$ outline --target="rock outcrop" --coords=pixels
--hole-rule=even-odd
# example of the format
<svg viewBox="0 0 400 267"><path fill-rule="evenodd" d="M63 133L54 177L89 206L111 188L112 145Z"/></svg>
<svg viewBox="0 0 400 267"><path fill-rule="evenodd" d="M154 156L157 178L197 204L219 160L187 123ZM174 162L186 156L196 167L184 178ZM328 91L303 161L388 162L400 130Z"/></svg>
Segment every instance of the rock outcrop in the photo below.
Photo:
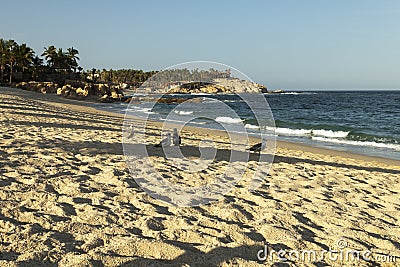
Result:
<svg viewBox="0 0 400 267"><path fill-rule="evenodd" d="M22 89L36 92L45 93L55 93L62 96L74 99L85 99L87 98L96 99L102 102L111 102L122 101L124 97L123 93L119 86L110 85L106 84L91 84L83 82L77 81L68 81L64 86L60 86L55 83L49 82L23 82L16 84L16 87Z"/></svg>
<svg viewBox="0 0 400 267"><path fill-rule="evenodd" d="M267 91L266 87L260 84L246 80L242 80L234 78L218 78L209 83L201 82L189 83L174 87L167 92L171 94L175 93L190 94L202 93L213 94L239 93L266 93Z"/></svg>
<svg viewBox="0 0 400 267"><path fill-rule="evenodd" d="M58 84L50 82L36 82L30 81L32 82L23 82L16 84L16 87L22 89L35 92L39 92L45 94L49 93L49 94L58 92L57 91Z"/></svg>
<svg viewBox="0 0 400 267"><path fill-rule="evenodd" d="M127 102L133 98L124 96L121 86L117 85L111 85L103 83L99 83L95 84L78 81L69 80L62 86L52 82L23 82L16 84L16 87L22 89L46 94L48 93L52 94L53 93L69 98L82 100L85 99L93 99L102 102L118 102L122 101ZM168 94L197 94L201 93L212 94L241 93L263 93L267 92L267 88L264 86L254 82L232 78L220 78L212 80L212 82L200 82L184 83L181 85L171 88L168 92ZM171 103L180 103L185 101L179 98L163 98L158 102ZM146 93L153 94L161 94L163 90L159 89L155 90L150 90ZM135 99L132 101L143 101L143 99Z"/></svg>
<svg viewBox="0 0 400 267"><path fill-rule="evenodd" d="M242 80L234 78L226 79L228 78L217 78L219 79L214 79L214 82L219 85L227 89L227 91L234 93L262 93L267 92L267 88L263 85L253 82L246 80Z"/></svg>

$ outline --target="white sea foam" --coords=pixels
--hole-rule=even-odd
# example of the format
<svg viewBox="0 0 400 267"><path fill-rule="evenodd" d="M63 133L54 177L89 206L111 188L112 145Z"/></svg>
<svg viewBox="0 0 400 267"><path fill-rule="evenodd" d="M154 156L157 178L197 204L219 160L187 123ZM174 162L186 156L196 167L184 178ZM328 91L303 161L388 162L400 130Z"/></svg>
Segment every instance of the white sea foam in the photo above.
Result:
<svg viewBox="0 0 400 267"><path fill-rule="evenodd" d="M245 124L245 128L250 129L259 129L259 126L258 126L251 124Z"/></svg>
<svg viewBox="0 0 400 267"><path fill-rule="evenodd" d="M286 92L281 94L288 95L313 95L318 93L312 92Z"/></svg>
<svg viewBox="0 0 400 267"><path fill-rule="evenodd" d="M243 121L239 118L223 117L218 117L214 120L218 122L229 123L233 124L240 123Z"/></svg>
<svg viewBox="0 0 400 267"><path fill-rule="evenodd" d="M214 94L206 93L191 93L191 95L212 95Z"/></svg>
<svg viewBox="0 0 400 267"><path fill-rule="evenodd" d="M291 136L316 136L332 138L345 138L351 132L347 131L336 131L319 129L319 130L304 129L300 129L280 128L279 127L275 129L275 131L278 135Z"/></svg>
<svg viewBox="0 0 400 267"><path fill-rule="evenodd" d="M231 103L242 102L244 101L238 100L223 100L224 103Z"/></svg>
<svg viewBox="0 0 400 267"><path fill-rule="evenodd" d="M271 95L308 95L318 94L315 92L284 92L282 93L276 93ZM265 94L270 95L272 94L270 93L263 93Z"/></svg>
<svg viewBox="0 0 400 267"><path fill-rule="evenodd" d="M175 110L174 112L180 115L188 115L193 114L193 111L187 111L179 110Z"/></svg>
<svg viewBox="0 0 400 267"><path fill-rule="evenodd" d="M151 108L144 108L135 106L131 106L130 108L124 110L127 112L131 114L137 113L141 114L139 113L150 114L158 114L157 112L153 112Z"/></svg>
<svg viewBox="0 0 400 267"><path fill-rule="evenodd" d="M311 130L303 129L298 129L282 128L278 128L278 127L275 129L275 133L279 135L290 136L310 136L311 134Z"/></svg>
<svg viewBox="0 0 400 267"><path fill-rule="evenodd" d="M134 111L136 111L148 114L156 114L155 112L151 111L151 108L145 108L135 107L136 110Z"/></svg>
<svg viewBox="0 0 400 267"><path fill-rule="evenodd" d="M304 93L294 92L284 92L286 93L281 93L279 94L288 95L297 95L302 94Z"/></svg>
<svg viewBox="0 0 400 267"><path fill-rule="evenodd" d="M333 143L348 145L361 146L365 146L381 148L386 148L393 149L395 150L400 151L400 145L396 144L381 143L370 141L358 141L342 139L332 138L327 138L323 137L313 136L312 139L317 141L321 141Z"/></svg>
<svg viewBox="0 0 400 267"><path fill-rule="evenodd" d="M341 131L323 130L313 130L312 135L315 136L319 136L333 138L343 138L347 137L350 132L348 131Z"/></svg>

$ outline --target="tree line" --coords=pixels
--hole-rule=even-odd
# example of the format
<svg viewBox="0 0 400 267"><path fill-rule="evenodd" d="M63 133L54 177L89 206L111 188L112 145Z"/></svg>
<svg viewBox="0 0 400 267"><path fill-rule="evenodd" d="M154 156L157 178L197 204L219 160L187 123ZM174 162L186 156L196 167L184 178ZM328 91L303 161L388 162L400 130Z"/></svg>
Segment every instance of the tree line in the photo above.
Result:
<svg viewBox="0 0 400 267"><path fill-rule="evenodd" d="M119 84L124 83L131 85L138 88L142 83L146 81L151 77L151 83L161 86L165 86L166 83L171 83L181 81L181 82L202 81L211 81L217 78L227 78L231 77L231 70L227 70L221 71L210 68L209 70L204 70L194 69L190 70L186 68L182 69L168 69L161 71L147 71L130 69L110 70L102 69L104 70L97 70L93 69L92 72L88 71L85 72L88 77L92 77L99 82Z"/></svg>
<svg viewBox="0 0 400 267"><path fill-rule="evenodd" d="M158 72L156 71L147 71L132 69L124 69L114 70L112 69L108 70L104 69L100 70L92 69L93 70L84 72L86 77L90 77L97 82L116 84L126 83L127 84L134 87L138 87L144 82L152 76Z"/></svg>
<svg viewBox="0 0 400 267"><path fill-rule="evenodd" d="M138 87L159 71L147 71L131 69L110 70L102 69L103 70L90 69L85 71L78 65L79 57L79 51L73 47L69 48L65 51L52 45L43 48L43 52L40 56L36 54L34 50L25 43L19 44L13 40L6 40L0 37L0 83L9 83L25 81L55 81L59 83L63 83L68 79L103 83L118 84L125 83L134 87ZM184 69L170 69L160 72L154 78L154 82L164 83L170 81L210 80L214 78L227 78L231 75L230 70L220 71L212 69L208 70L200 70L196 69L192 70Z"/></svg>
<svg viewBox="0 0 400 267"><path fill-rule="evenodd" d="M72 47L65 51L61 48L57 48L52 45L45 47L43 52L41 55L46 60L46 64L44 64L44 60L36 54L34 50L25 43L19 44L13 40L6 40L0 37L0 82L4 82L7 78L9 83L13 83L14 73L21 73L23 77L28 77L21 79L35 80L39 79L40 74L51 74L58 73L62 74L76 72L77 70L81 71L82 69L78 64L79 56L78 58L79 51Z"/></svg>
<svg viewBox="0 0 400 267"><path fill-rule="evenodd" d="M65 51L61 48L57 48L53 45L43 48L43 52L40 56L36 54L34 50L25 43L19 44L13 40L6 40L0 37L0 83L7 82L11 84L14 81L55 81L62 83L69 79L84 81L91 81L116 84L122 83L126 83L134 86L138 86L158 71L147 71L130 69L112 70L100 70L92 69L85 71L78 65L79 57L79 51L73 47L69 48ZM16 79L17 73L22 75Z"/></svg>

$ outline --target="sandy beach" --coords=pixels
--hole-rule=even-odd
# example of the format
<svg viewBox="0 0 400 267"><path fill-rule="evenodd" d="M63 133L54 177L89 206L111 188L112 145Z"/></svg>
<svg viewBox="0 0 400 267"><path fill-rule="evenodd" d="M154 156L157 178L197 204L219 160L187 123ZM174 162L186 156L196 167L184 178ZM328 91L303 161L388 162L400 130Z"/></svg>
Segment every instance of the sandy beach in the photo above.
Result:
<svg viewBox="0 0 400 267"><path fill-rule="evenodd" d="M85 106L85 102L66 99L56 95L48 95L7 88L0 88L0 146L0 266L260 266L272 266L278 260L259 260L256 254L266 246L274 250L313 250L317 251L337 249L341 244L344 248L360 251L371 250L371 261L349 262L324 258L312 262L288 261L289 265L332 266L355 265L373 266L378 265L393 266L397 263L382 261L381 255L393 255L400 263L400 161L370 157L278 141L277 153L271 169L261 187L254 192L249 192L243 181L219 201L208 205L196 207L175 207L150 197L136 184L127 167L121 143L123 116ZM220 142L222 148L229 146L227 138L215 132L189 128L182 132L184 145L195 146L202 139L211 135ZM193 178L191 173L179 172L179 179L188 185L206 182L213 174L222 172L227 162L221 160L210 169ZM171 170L160 154L154 153L151 158L168 176ZM153 135L147 142L158 143L159 124L155 123L147 128ZM249 171L256 165L255 159L250 158Z"/></svg>

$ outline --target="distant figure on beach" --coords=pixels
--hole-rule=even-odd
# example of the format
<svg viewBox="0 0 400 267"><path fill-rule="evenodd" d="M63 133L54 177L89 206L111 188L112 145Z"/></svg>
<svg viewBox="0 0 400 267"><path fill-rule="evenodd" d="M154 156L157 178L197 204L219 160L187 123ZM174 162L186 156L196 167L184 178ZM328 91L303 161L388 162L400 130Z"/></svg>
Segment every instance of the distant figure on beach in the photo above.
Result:
<svg viewBox="0 0 400 267"><path fill-rule="evenodd" d="M166 137L167 135L167 137L160 142L160 143L155 145L155 147L159 147L164 146L162 147L166 146L170 146L171 144L171 133L167 133Z"/></svg>
<svg viewBox="0 0 400 267"><path fill-rule="evenodd" d="M249 148L249 151L254 152L258 152L260 155L260 152L266 148L266 140L264 139L263 138L261 143L258 143L254 145Z"/></svg>
<svg viewBox="0 0 400 267"><path fill-rule="evenodd" d="M178 133L177 128L174 128L173 133L173 145L175 146L179 146L181 143L181 138Z"/></svg>
<svg viewBox="0 0 400 267"><path fill-rule="evenodd" d="M129 136L127 138L129 139L133 137L134 135L134 130L133 125L130 125L129 129L128 130Z"/></svg>

